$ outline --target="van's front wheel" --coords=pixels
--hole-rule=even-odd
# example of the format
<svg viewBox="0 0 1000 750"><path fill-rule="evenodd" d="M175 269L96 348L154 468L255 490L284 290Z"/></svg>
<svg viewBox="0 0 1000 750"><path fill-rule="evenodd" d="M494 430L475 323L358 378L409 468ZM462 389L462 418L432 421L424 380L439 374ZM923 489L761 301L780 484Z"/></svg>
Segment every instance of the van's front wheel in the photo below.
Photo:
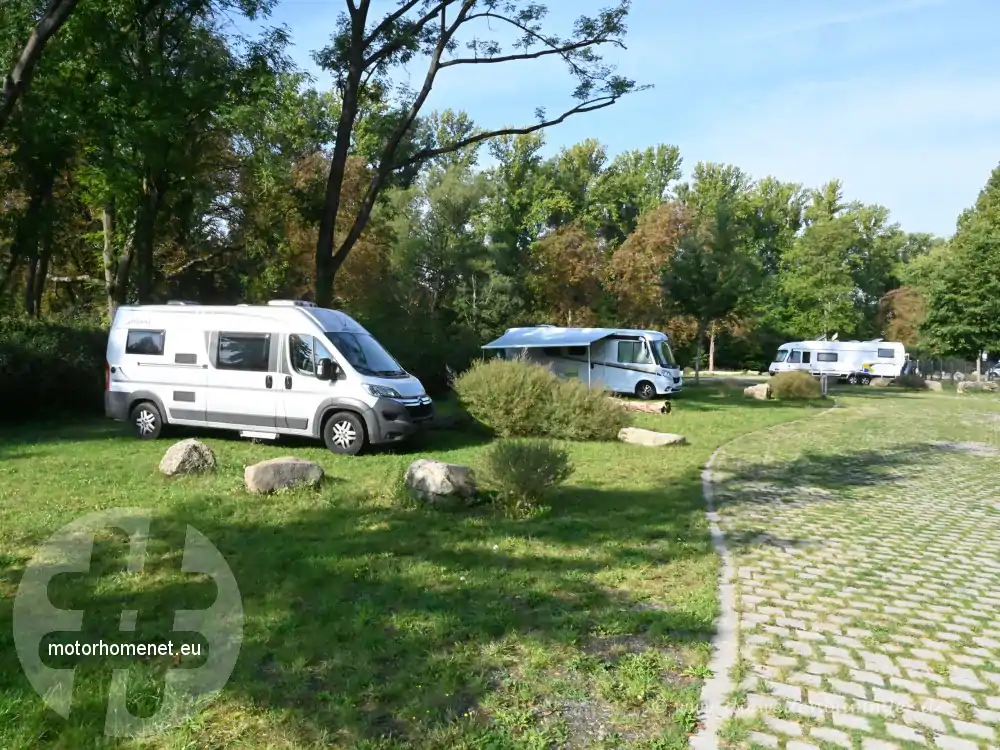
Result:
<svg viewBox="0 0 1000 750"><path fill-rule="evenodd" d="M638 398L646 400L653 399L656 395L656 390L653 384L647 381L642 381L637 384L635 393Z"/></svg>
<svg viewBox="0 0 1000 750"><path fill-rule="evenodd" d="M159 437L162 429L162 417L157 407L152 402L141 402L133 407L130 414L130 420L133 432L137 438L145 440L153 440Z"/></svg>
<svg viewBox="0 0 1000 750"><path fill-rule="evenodd" d="M349 412L340 412L332 415L325 421L323 429L323 439L326 446L329 450L337 454L356 455L361 452L365 445L365 430L363 422L356 414Z"/></svg>

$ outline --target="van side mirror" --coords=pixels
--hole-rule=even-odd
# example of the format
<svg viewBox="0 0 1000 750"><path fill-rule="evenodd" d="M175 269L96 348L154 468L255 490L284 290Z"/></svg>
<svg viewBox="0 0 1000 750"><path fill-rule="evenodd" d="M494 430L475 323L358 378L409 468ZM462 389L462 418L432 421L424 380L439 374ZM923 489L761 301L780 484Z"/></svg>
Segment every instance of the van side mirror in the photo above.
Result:
<svg viewBox="0 0 1000 750"><path fill-rule="evenodd" d="M318 359L316 375L317 379L330 381L339 379L340 369L338 364L329 358Z"/></svg>

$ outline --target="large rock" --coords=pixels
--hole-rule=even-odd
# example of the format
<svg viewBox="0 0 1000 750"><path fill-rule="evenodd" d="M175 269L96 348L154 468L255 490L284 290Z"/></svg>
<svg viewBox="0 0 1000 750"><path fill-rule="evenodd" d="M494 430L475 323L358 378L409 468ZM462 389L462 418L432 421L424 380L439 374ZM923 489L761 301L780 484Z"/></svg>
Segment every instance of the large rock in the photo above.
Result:
<svg viewBox="0 0 1000 750"><path fill-rule="evenodd" d="M993 393L997 392L1000 388L997 383L990 381L983 381L979 382L975 381L964 380L959 382L956 387L957 393L961 394L971 392L989 392Z"/></svg>
<svg viewBox="0 0 1000 750"><path fill-rule="evenodd" d="M893 380L890 378L880 377L876 377L870 381L869 385L875 387L887 387L893 384Z"/></svg>
<svg viewBox="0 0 1000 750"><path fill-rule="evenodd" d="M324 471L318 463L289 456L259 462L245 468L244 477L246 488L252 492L264 494L278 490L300 486L317 486L323 481Z"/></svg>
<svg viewBox="0 0 1000 750"><path fill-rule="evenodd" d="M930 380L925 380L925 389L932 391L941 392L943 389L942 383L938 381Z"/></svg>
<svg viewBox="0 0 1000 750"><path fill-rule="evenodd" d="M669 402L633 401L613 397L609 397L610 400L621 408L627 411L662 414L670 412Z"/></svg>
<svg viewBox="0 0 1000 750"><path fill-rule="evenodd" d="M772 398L772 391L770 383L762 383L746 387L743 392L745 396L751 398L759 400L768 400Z"/></svg>
<svg viewBox="0 0 1000 750"><path fill-rule="evenodd" d="M404 483L413 493L422 499L432 502L441 502L472 499L477 493L477 489L472 471L469 467L427 459L419 459L410 464L405 474Z"/></svg>
<svg viewBox="0 0 1000 750"><path fill-rule="evenodd" d="M215 456L209 447L196 439L187 439L176 443L167 449L159 465L159 471L168 476L183 474L197 473L215 468L216 464Z"/></svg>
<svg viewBox="0 0 1000 750"><path fill-rule="evenodd" d="M656 447L670 445L677 445L686 443L685 437L679 434L663 433L653 431L640 428L628 427L620 429L618 436L618 440L631 444L652 447Z"/></svg>

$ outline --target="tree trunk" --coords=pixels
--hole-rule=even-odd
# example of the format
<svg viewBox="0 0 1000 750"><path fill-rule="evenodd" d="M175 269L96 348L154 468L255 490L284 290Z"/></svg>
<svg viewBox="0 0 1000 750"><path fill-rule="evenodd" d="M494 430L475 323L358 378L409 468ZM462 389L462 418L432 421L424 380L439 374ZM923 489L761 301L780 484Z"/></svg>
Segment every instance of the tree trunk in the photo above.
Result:
<svg viewBox="0 0 1000 750"><path fill-rule="evenodd" d="M32 191L26 213L17 230L12 251L14 258L26 259L28 263L23 296L23 303L26 314L30 317L36 316L35 297L35 287L39 258L39 240L40 231L46 219L47 207L50 202L55 179L55 167L51 166L43 173L34 175Z"/></svg>
<svg viewBox="0 0 1000 750"><path fill-rule="evenodd" d="M709 346L708 372L713 373L715 369L716 327L714 321L711 325L710 333Z"/></svg>
<svg viewBox="0 0 1000 750"><path fill-rule="evenodd" d="M65 22L79 0L51 0L34 29L11 72L3 78L0 96L0 131L5 126L19 97L23 95L29 85L34 69L42 54L46 44Z"/></svg>
<svg viewBox="0 0 1000 750"><path fill-rule="evenodd" d="M117 275L117 260L115 256L114 243L115 212L113 198L108 200L102 210L103 250L103 258L105 289L109 321L113 321L117 306L117 291L116 287Z"/></svg>
<svg viewBox="0 0 1000 750"><path fill-rule="evenodd" d="M35 298L34 294L35 282L38 266L37 247L35 248L35 254L29 257L24 287L23 302L26 315L30 318L36 317Z"/></svg>
<svg viewBox="0 0 1000 750"><path fill-rule="evenodd" d="M696 341L695 366L695 383L697 386L700 382L700 359L703 348L703 343L705 332L707 327L707 323L703 321L699 321L697 330Z"/></svg>
<svg viewBox="0 0 1000 750"><path fill-rule="evenodd" d="M42 248L36 271L32 292L34 313L35 317L41 317L42 302L50 264L52 246L53 222L48 220L42 236Z"/></svg>
<svg viewBox="0 0 1000 750"><path fill-rule="evenodd" d="M137 284L138 300L139 304L147 304L151 301L154 277L153 251L154 247L156 219L162 196L158 188L157 181L152 175L148 175L144 180L140 205L135 230L134 249L138 275Z"/></svg>

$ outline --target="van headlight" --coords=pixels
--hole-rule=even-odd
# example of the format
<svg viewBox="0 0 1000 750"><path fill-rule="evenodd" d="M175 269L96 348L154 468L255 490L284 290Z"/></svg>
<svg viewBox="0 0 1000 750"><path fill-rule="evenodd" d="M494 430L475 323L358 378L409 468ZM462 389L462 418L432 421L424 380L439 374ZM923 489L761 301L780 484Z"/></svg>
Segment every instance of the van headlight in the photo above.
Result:
<svg viewBox="0 0 1000 750"><path fill-rule="evenodd" d="M365 383L364 386L367 391L373 396L387 398L401 398L401 395L394 389L388 386Z"/></svg>

